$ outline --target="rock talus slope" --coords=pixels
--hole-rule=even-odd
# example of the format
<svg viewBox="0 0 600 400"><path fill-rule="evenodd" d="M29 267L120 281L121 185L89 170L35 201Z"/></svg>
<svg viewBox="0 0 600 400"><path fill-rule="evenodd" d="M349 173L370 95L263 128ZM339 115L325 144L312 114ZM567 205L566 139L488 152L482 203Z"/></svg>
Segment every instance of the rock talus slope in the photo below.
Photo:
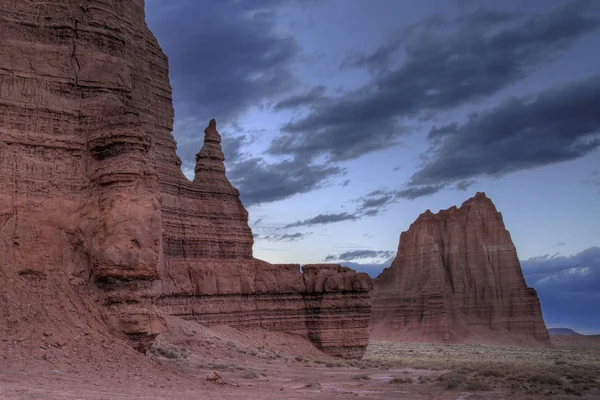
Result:
<svg viewBox="0 0 600 400"><path fill-rule="evenodd" d="M144 0L60 0L49 2L26 0L0 3L0 313L2 334L10 338L29 328L34 314L38 325L86 326L97 331L106 324L141 342L167 329L163 316L170 313L205 323L225 323L237 326L249 325L301 333L332 354L348 357L360 357L367 345L371 282L365 275L337 266L288 266L274 265L252 258L253 241L247 213L225 174L219 134L213 119L206 129L204 146L196 156L195 179L191 182L183 175L172 132L173 114L167 59L145 22ZM29 313L15 317L25 306Z"/></svg>
<svg viewBox="0 0 600 400"><path fill-rule="evenodd" d="M500 343L549 344L549 339L535 290L526 286L515 247L499 213L490 199L478 192L474 197L464 202L460 208L453 207L435 214L427 210L401 236L397 255L390 267L385 269L374 281L373 306L371 325L371 337L377 339L466 343Z"/></svg>

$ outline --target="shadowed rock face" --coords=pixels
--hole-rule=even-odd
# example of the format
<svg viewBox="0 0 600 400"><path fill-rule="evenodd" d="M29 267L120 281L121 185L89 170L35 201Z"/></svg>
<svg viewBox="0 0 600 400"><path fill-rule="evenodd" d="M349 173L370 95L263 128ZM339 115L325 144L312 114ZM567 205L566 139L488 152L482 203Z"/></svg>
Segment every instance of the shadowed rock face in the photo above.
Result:
<svg viewBox="0 0 600 400"><path fill-rule="evenodd" d="M402 232L397 255L391 266L383 271L374 281L372 327L372 337L378 339L464 343L499 343L548 344L549 340L535 290L527 287L523 277L515 247L499 213L490 199L483 193L478 193L459 208L453 207L435 214L428 210L419 216L406 232Z"/></svg>
<svg viewBox="0 0 600 400"><path fill-rule="evenodd" d="M7 1L0 5L0 255L0 292L7 294L8 304L28 303L32 276L37 290L51 297L59 286L69 299L86 294L103 306L101 310L110 326L140 340L166 330L162 314L174 314L205 323L226 323L236 326L256 326L302 333L331 354L359 358L367 347L370 281L368 277L338 266L307 267L274 265L252 258L253 237L239 193L226 178L220 139L214 119L206 129L204 145L196 157L195 179L191 182L183 175L172 134L173 114L167 59L144 22L144 0Z"/></svg>

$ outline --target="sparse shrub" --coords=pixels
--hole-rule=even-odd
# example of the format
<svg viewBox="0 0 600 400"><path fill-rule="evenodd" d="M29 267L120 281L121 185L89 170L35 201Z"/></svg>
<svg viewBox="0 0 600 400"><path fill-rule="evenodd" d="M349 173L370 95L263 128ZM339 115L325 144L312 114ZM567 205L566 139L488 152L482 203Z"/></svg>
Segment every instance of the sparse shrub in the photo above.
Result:
<svg viewBox="0 0 600 400"><path fill-rule="evenodd" d="M563 386L563 382L560 376L552 373L537 373L532 375L529 380L530 382L545 385Z"/></svg>
<svg viewBox="0 0 600 400"><path fill-rule="evenodd" d="M171 359L185 358L187 359L189 355L187 348L184 347L180 349L175 347L168 346L162 345L154 345L150 350L151 353L155 355L160 356Z"/></svg>
<svg viewBox="0 0 600 400"><path fill-rule="evenodd" d="M310 382L305 385L304 388L313 389L321 389L321 384L319 382L315 381L311 382Z"/></svg>
<svg viewBox="0 0 600 400"><path fill-rule="evenodd" d="M500 367L495 368L493 367L487 367L479 371L477 371L477 375L479 376L486 377L493 377L497 378L506 376L507 374L506 369L504 369Z"/></svg>
<svg viewBox="0 0 600 400"><path fill-rule="evenodd" d="M255 371L251 370L247 370L242 373L242 378L247 379L258 379L259 377L259 376Z"/></svg>
<svg viewBox="0 0 600 400"><path fill-rule="evenodd" d="M304 361L304 358L300 356L296 356L294 359L298 362L300 362Z"/></svg>
<svg viewBox="0 0 600 400"><path fill-rule="evenodd" d="M477 379L472 379L467 382L467 384L466 389L470 391L490 391L491 387L489 383L485 381Z"/></svg>
<svg viewBox="0 0 600 400"><path fill-rule="evenodd" d="M412 377L408 376L404 377L396 377L392 378L389 382L391 384L412 384L413 382L413 381Z"/></svg>
<svg viewBox="0 0 600 400"><path fill-rule="evenodd" d="M236 349L238 347L232 342L226 342L226 347L230 350Z"/></svg>
<svg viewBox="0 0 600 400"><path fill-rule="evenodd" d="M211 369L223 372L233 371L234 370L238 368L232 364L211 363L210 363L206 365Z"/></svg>
<svg viewBox="0 0 600 400"><path fill-rule="evenodd" d="M566 393L575 395L580 396L584 394L584 389L579 387L575 385L568 385L563 389L565 392Z"/></svg>
<svg viewBox="0 0 600 400"><path fill-rule="evenodd" d="M353 380L369 380L372 378L368 375L364 374L360 374L352 377Z"/></svg>
<svg viewBox="0 0 600 400"><path fill-rule="evenodd" d="M451 372L449 373L443 374L438 377L438 380L444 383L445 388L450 390L455 389L459 387L465 383L467 379L466 375L462 373Z"/></svg>

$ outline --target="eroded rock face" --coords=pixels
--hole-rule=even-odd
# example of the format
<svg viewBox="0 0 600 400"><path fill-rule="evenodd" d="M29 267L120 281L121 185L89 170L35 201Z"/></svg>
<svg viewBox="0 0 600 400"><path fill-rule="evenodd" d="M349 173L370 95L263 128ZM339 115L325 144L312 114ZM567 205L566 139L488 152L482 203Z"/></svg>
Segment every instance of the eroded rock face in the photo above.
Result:
<svg viewBox="0 0 600 400"><path fill-rule="evenodd" d="M369 276L338 265L305 265L301 268L297 264L279 265L270 264L257 260L250 262L212 260L198 265L193 271L195 291L193 295L178 293L162 296L155 304L167 314L199 322L204 325L227 325L239 328L261 328L269 330L280 330L297 334L307 337L328 354L346 358L361 358L368 344L368 327L370 316L370 300L369 291L373 288Z"/></svg>
<svg viewBox="0 0 600 400"><path fill-rule="evenodd" d="M110 326L138 339L154 335L166 329L162 316L166 313L178 314L207 323L224 321L237 327L246 324L300 332L331 353L351 357L360 356L366 347L369 286L365 276L337 266L323 267L321 272L309 266L302 275L298 266L276 266L252 258L253 238L238 191L227 181L216 123L213 119L205 131L205 143L196 158L195 179L191 182L183 175L172 134L173 114L167 59L144 22L144 0L42 1L4 1L0 8L0 288L8 310L20 303L28 304L32 280L37 291L51 296L60 286L69 299L85 294L96 300ZM177 303L192 304L181 311ZM254 306L250 318L244 311Z"/></svg>
<svg viewBox="0 0 600 400"><path fill-rule="evenodd" d="M490 199L478 192L475 197L464 202L460 208L453 207L435 214L428 210L419 216L406 232L402 232L397 255L391 266L383 271L374 281L372 327L372 338L379 339L465 343L499 343L548 344L549 340L535 290L527 287L521 269L515 247L499 213Z"/></svg>

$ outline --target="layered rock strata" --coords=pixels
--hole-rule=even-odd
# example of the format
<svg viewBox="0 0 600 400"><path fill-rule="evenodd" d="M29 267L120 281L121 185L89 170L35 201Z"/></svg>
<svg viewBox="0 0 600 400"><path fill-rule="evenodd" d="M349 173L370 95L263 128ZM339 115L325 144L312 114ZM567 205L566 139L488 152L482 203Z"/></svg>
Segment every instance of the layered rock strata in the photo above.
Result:
<svg viewBox="0 0 600 400"><path fill-rule="evenodd" d="M526 286L514 245L499 213L490 199L478 192L475 197L464 202L460 208L453 207L435 214L428 210L419 216L406 232L402 232L396 258L374 281L373 308L371 327L372 338L379 339L465 343L499 343L548 344L549 340L535 290Z"/></svg>
<svg viewBox="0 0 600 400"><path fill-rule="evenodd" d="M205 132L205 144L196 157L195 179L191 182L183 175L172 132L173 114L167 59L144 22L144 0L62 0L50 2L28 0L3 2L0 8L0 284L8 305L2 319L18 304L31 304L28 289L34 281L38 292L50 297L57 291L73 301L84 292L100 304L104 322L140 341L167 329L162 317L166 312L208 323L226 323L237 326L252 325L301 333L332 354L358 358L366 347L370 283L365 276L337 266L305 267L302 275L298 266L276 266L252 258L253 237L237 190L227 181L216 123L212 120ZM254 309L250 319L244 311L251 304ZM179 305L187 302L194 306L182 309Z"/></svg>

